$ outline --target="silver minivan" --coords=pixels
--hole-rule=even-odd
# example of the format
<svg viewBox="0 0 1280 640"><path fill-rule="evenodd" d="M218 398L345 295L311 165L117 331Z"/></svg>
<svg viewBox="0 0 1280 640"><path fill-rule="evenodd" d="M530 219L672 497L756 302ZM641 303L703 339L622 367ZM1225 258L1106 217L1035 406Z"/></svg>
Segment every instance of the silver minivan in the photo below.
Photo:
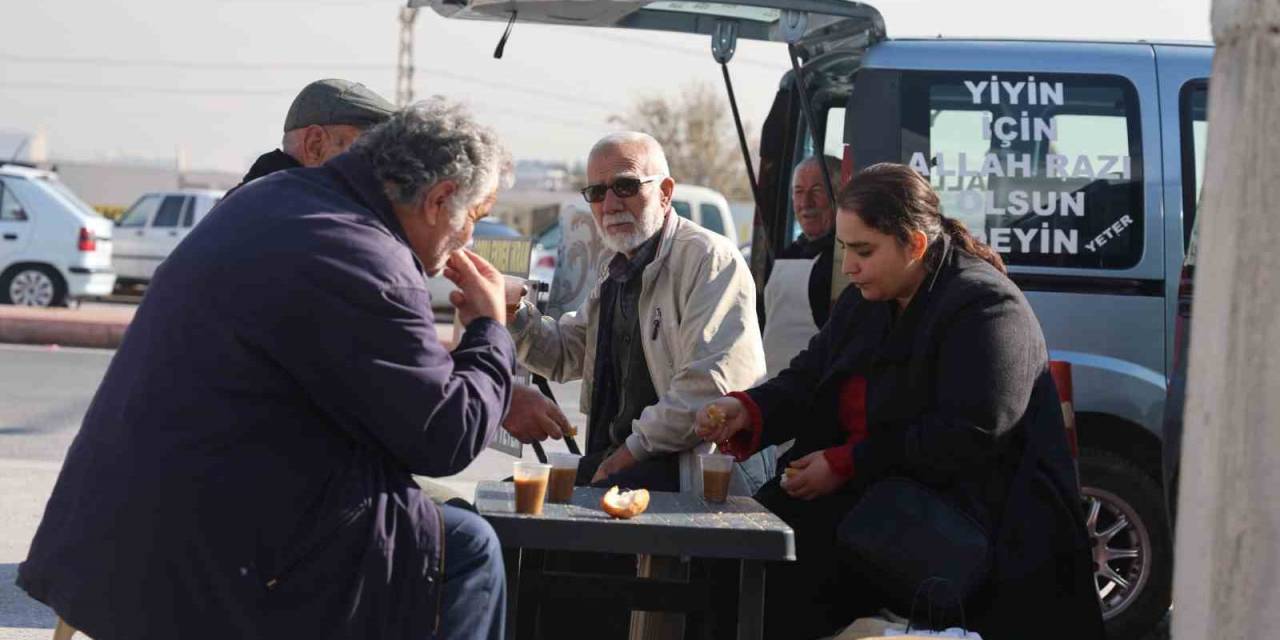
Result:
<svg viewBox="0 0 1280 640"><path fill-rule="evenodd" d="M929 177L947 210L1002 254L1041 321L1053 358L1072 365L1082 484L1096 565L1096 581L1111 638L1137 638L1156 626L1171 605L1172 540L1162 500L1160 453L1166 382L1171 366L1180 270L1194 217L1203 167L1208 81L1213 50L1209 45L1139 42L889 39L880 13L871 5L840 0L721 0L717 2L573 0L410 0L446 16L509 21L534 22L561 25L651 29L710 36L713 62L728 65L739 37L776 42L791 62L762 131L751 269L762 279L775 252L797 234L790 204L790 168L816 152L845 157L848 171L884 161L907 163ZM839 184L840 176L830 176L829 189Z"/></svg>

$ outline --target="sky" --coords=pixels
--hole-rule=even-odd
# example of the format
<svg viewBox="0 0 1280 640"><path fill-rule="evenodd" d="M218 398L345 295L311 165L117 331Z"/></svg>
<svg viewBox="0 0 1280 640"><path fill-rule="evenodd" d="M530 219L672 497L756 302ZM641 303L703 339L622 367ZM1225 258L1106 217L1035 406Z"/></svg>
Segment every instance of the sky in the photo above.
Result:
<svg viewBox="0 0 1280 640"><path fill-rule="evenodd" d="M358 80L393 100L400 0L5 0L5 37L0 40L0 133L43 131L50 160L149 160L173 163L180 155L188 168L243 172L258 154L279 146L283 118L294 95L306 83L325 76ZM691 83L706 82L722 90L723 82L706 37L638 31L591 29L516 24L502 60L491 57L504 24L443 19L430 10L421 10L415 28L415 96L442 94L468 103L480 121L496 129L518 158L578 162L596 139L617 128L608 117L623 113L636 98L655 94L674 95ZM876 0L891 37L922 36L1209 41L1210 0ZM753 128L763 122L780 77L790 67L784 44L742 41L730 66L744 119Z"/></svg>

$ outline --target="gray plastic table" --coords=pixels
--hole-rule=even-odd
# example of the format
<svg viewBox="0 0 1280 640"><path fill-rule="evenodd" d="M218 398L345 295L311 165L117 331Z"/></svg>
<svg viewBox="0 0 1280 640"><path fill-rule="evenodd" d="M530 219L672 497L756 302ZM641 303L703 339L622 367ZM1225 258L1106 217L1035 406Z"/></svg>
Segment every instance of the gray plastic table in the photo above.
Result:
<svg viewBox="0 0 1280 640"><path fill-rule="evenodd" d="M630 520L616 520L605 514L599 506L604 489L577 487L570 504L546 504L540 517L514 513L514 485L504 482L483 482L476 487L476 510L494 527L504 549L508 582L507 637L521 640L533 638L538 604L542 597L592 598L613 597L625 601L632 610L686 612L696 622L717 603L707 584L696 581L542 571L542 551L572 551L676 557L733 559L741 562L737 607L738 639L758 639L762 635L765 562L795 560L794 533L790 527L750 497L732 497L724 504L707 503L697 494L653 492L646 512ZM691 634L698 625L692 623L687 628Z"/></svg>

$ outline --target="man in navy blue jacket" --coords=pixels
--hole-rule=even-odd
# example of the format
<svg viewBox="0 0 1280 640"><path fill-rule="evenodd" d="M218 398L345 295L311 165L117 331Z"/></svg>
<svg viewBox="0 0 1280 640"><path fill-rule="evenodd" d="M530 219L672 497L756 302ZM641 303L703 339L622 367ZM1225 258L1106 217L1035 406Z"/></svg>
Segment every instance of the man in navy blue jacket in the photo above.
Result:
<svg viewBox="0 0 1280 640"><path fill-rule="evenodd" d="M506 330L501 275L477 256L461 250L510 173L510 157L495 137L456 105L439 99L412 106L366 134L352 150L319 167L278 172L247 185L221 204L161 265L73 443L17 583L92 638L502 638L505 591L498 542L488 525L471 512L434 504L420 491L410 475L446 476L464 469L490 440L510 402L514 348ZM424 278L442 270L461 287L453 299L466 328L452 354L437 339Z"/></svg>

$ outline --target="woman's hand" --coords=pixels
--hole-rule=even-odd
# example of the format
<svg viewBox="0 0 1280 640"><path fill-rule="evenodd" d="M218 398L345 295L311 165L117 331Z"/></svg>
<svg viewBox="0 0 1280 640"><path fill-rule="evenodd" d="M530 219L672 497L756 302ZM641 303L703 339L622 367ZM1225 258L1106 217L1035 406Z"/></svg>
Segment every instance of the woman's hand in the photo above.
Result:
<svg viewBox="0 0 1280 640"><path fill-rule="evenodd" d="M748 417L747 412L741 401L735 398L727 396L713 401L707 404L696 414L694 426L696 434L705 441L715 443L721 443L727 441L733 436L747 427Z"/></svg>
<svg viewBox="0 0 1280 640"><path fill-rule="evenodd" d="M832 493L843 485L849 479L834 472L822 451L816 451L794 461L785 469L781 484L782 489L791 497L803 500L812 500Z"/></svg>

